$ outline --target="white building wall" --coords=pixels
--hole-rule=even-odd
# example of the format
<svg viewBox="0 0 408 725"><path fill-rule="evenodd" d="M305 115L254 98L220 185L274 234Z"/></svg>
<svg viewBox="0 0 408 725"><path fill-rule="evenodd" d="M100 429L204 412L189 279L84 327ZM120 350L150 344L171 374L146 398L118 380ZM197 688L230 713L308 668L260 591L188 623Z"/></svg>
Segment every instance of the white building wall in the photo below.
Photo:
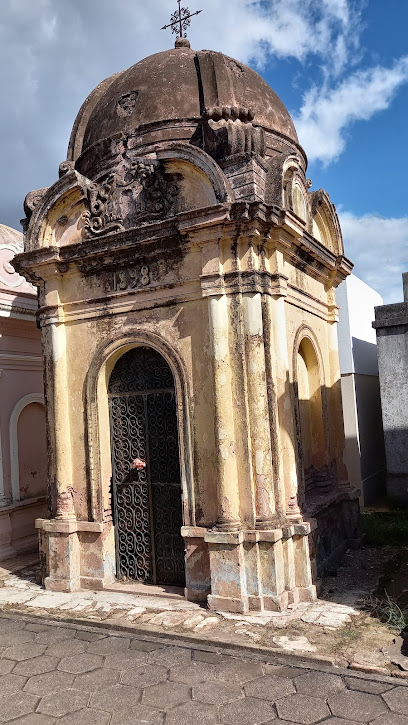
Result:
<svg viewBox="0 0 408 725"><path fill-rule="evenodd" d="M374 317L374 307L382 305L383 301L380 295L355 275L351 275L339 287L337 293L337 302L340 309L338 330L340 362L346 443L345 460L351 482L355 488L361 490L361 503L368 505L385 491L385 457L378 372L376 337L372 324Z"/></svg>

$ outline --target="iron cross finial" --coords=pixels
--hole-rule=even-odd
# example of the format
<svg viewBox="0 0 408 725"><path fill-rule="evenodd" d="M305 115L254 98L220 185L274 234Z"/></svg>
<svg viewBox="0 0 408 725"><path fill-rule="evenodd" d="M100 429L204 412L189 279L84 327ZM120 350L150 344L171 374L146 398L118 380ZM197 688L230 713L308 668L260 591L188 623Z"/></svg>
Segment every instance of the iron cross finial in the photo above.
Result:
<svg viewBox="0 0 408 725"><path fill-rule="evenodd" d="M162 27L161 29L166 29L171 28L173 33L178 33L177 37L180 38L187 37L185 31L190 26L191 22L191 18L201 13L202 9L193 13L190 13L189 9L181 6L181 0L177 0L178 2L178 9L172 14L170 23Z"/></svg>

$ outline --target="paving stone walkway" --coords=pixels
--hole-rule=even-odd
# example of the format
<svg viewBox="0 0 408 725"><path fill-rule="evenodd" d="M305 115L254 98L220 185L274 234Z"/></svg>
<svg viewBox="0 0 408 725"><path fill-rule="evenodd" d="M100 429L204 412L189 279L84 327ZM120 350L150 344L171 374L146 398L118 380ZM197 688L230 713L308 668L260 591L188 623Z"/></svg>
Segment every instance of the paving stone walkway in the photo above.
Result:
<svg viewBox="0 0 408 725"><path fill-rule="evenodd" d="M39 614L49 611L79 613L89 619L100 620L108 619L113 615L118 619L146 624L189 632L199 632L216 628L225 628L226 620L238 628L236 632L246 635L255 642L262 637L262 628L270 625L276 628L283 628L291 622L299 620L318 627L339 628L361 614L358 603L364 593L358 591L344 593L337 602L320 599L316 602L299 604L296 608L291 606L285 611L256 613L248 615L209 612L199 604L186 601L183 596L156 596L152 594L132 593L132 587L127 587L130 591L122 591L119 583L114 590L63 593L46 591L35 582L35 568L28 567L16 573L0 567L0 607L11 605L15 608ZM292 649L312 652L316 650L304 637ZM286 649L285 636L276 636L276 644Z"/></svg>
<svg viewBox="0 0 408 725"><path fill-rule="evenodd" d="M10 722L21 725L181 725L258 725L269 723L282 725L326 723L332 725L408 725L408 683L374 675L359 674L322 666L311 667L300 660L296 665L291 661L200 645L194 646L171 642L161 637L139 636L77 624L50 622L20 615L1 613L0 618L0 723Z"/></svg>

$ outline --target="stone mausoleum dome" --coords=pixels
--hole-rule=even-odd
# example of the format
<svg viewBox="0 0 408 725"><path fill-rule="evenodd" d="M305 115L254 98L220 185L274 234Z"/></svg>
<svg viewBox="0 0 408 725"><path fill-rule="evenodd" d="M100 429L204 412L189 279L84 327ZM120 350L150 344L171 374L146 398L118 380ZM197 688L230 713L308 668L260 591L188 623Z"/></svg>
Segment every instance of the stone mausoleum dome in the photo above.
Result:
<svg viewBox="0 0 408 725"><path fill-rule="evenodd" d="M239 121L248 137L249 126L256 130L254 142L244 150L261 152L265 140L260 130L297 146L298 138L290 115L278 96L255 70L219 52L205 50L196 52L190 48L188 40L177 41L176 48L149 56L127 70L118 73L105 80L92 92L83 105L75 122L69 146L68 160L78 162L89 174L89 155L98 155L105 142L124 133L137 130L140 144L175 140L188 142L204 147L205 126L209 123L217 129L217 124Z"/></svg>
<svg viewBox="0 0 408 725"><path fill-rule="evenodd" d="M45 587L58 592L109 587L115 578L185 587L186 597L220 611L279 610L316 597L314 580L357 535L358 504L349 497L343 460L344 446L337 346L335 288L350 272L334 207L324 190L312 192L305 174L307 162L288 112L273 90L256 72L219 52L191 50L187 39L179 38L174 49L150 57L101 83L88 97L76 119L66 159L59 167L59 178L50 188L33 191L25 198L25 250L12 263L39 287L39 318L44 344L49 435L52 446L49 474L51 517L38 522Z"/></svg>

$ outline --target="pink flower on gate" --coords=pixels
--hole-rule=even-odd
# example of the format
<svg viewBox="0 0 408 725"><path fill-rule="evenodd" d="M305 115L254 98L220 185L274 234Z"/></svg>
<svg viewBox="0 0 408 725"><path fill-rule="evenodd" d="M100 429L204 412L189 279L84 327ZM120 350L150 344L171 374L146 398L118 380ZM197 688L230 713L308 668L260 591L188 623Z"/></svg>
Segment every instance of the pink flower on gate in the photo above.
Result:
<svg viewBox="0 0 408 725"><path fill-rule="evenodd" d="M142 469L146 468L146 462L138 458L136 458L133 462L131 468L133 469L142 470Z"/></svg>

